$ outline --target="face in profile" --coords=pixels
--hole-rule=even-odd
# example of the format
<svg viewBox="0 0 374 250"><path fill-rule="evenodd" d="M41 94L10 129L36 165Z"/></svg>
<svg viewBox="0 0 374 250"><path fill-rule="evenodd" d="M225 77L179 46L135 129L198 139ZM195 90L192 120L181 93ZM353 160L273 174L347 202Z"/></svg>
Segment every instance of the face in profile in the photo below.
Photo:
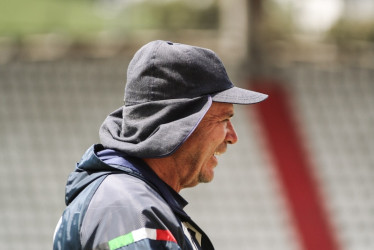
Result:
<svg viewBox="0 0 374 250"><path fill-rule="evenodd" d="M217 166L218 162L217 156L225 152L228 144L235 144L238 138L230 119L234 114L234 104L214 102L193 133L179 149L175 153L174 157L178 165L181 181L181 187L191 187L196 185L199 183L206 183L211 181L214 176L214 168Z"/></svg>

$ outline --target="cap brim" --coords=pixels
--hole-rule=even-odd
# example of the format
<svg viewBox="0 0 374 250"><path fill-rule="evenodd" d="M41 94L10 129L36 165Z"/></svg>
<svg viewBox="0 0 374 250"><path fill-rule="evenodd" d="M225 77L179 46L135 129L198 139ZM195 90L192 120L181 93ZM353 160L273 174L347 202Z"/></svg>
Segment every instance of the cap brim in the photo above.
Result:
<svg viewBox="0 0 374 250"><path fill-rule="evenodd" d="M236 87L233 87L228 89L211 95L212 96L212 100L216 102L220 102L236 104L253 104L258 103L264 100L268 97L268 95L261 93Z"/></svg>

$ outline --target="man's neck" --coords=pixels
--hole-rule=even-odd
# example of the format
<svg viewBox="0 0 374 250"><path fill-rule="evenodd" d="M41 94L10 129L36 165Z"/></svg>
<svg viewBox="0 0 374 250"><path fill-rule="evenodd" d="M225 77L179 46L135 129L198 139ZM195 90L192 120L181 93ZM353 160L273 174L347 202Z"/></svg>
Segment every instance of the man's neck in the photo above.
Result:
<svg viewBox="0 0 374 250"><path fill-rule="evenodd" d="M173 159L171 157L167 157L165 158L151 158L143 159L148 165L158 176L161 179L173 189L177 192L179 193L182 188L180 184L180 177L178 173L177 168L174 163Z"/></svg>

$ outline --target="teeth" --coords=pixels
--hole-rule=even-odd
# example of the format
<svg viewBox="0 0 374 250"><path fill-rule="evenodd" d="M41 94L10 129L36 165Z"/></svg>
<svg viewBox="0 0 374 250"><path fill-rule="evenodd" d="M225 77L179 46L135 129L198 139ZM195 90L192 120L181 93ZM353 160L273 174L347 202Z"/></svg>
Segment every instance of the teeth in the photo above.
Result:
<svg viewBox="0 0 374 250"><path fill-rule="evenodd" d="M214 152L214 155L217 156L221 155L221 153L219 152Z"/></svg>

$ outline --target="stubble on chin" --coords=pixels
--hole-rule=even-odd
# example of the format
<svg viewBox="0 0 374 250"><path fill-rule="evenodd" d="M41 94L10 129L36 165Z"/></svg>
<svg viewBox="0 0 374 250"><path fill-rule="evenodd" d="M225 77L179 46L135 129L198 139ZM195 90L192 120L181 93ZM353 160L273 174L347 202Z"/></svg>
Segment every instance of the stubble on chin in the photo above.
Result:
<svg viewBox="0 0 374 250"><path fill-rule="evenodd" d="M216 163L214 162L209 162L204 166L201 167L198 178L199 183L208 183L212 181L214 177L214 169L216 165Z"/></svg>
<svg viewBox="0 0 374 250"><path fill-rule="evenodd" d="M201 174L200 176L199 174L199 180L198 178L199 183L208 183L212 181L214 176L214 174L210 175L209 177Z"/></svg>

